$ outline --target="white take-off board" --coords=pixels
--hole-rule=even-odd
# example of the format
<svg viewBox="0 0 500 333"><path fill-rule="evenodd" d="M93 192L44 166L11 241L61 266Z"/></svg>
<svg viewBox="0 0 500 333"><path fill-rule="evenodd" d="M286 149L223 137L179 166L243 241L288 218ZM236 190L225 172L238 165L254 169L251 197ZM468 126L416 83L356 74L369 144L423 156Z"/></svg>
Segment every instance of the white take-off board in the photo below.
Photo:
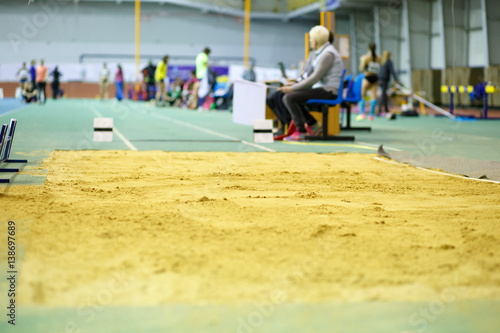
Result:
<svg viewBox="0 0 500 333"><path fill-rule="evenodd" d="M265 119L263 120L255 120L254 123L254 143L272 143L274 142L273 129L273 121L269 119Z"/></svg>
<svg viewBox="0 0 500 333"><path fill-rule="evenodd" d="M113 118L94 118L94 133L93 138L94 142L112 142L113 140Z"/></svg>

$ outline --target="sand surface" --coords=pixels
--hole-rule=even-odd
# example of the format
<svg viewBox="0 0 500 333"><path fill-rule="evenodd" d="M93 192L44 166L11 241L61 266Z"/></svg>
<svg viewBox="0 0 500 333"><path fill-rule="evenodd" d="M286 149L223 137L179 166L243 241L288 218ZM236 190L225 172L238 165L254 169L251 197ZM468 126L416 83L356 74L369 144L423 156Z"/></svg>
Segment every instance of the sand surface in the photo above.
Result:
<svg viewBox="0 0 500 333"><path fill-rule="evenodd" d="M13 218L18 224L18 242L25 245L18 289L20 303L56 306L81 306L99 301L109 304L142 305L177 303L200 304L230 304L254 302L313 302L373 300L396 301L443 299L499 299L500 293L500 185L460 179L425 172L406 165L393 165L375 160L374 155L350 154L129 152L124 151L55 151L42 167L48 171L46 183L40 186L18 186L0 189L1 237L6 231L6 221ZM5 263L3 246L0 260Z"/></svg>

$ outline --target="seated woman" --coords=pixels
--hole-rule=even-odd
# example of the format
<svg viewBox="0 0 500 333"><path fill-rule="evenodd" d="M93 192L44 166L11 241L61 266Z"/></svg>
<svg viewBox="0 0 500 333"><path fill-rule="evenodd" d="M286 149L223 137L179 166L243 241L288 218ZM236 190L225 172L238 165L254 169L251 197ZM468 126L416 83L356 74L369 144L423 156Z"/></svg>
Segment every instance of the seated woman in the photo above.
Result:
<svg viewBox="0 0 500 333"><path fill-rule="evenodd" d="M291 115L288 111L283 102L284 93L281 91L276 91L271 93L267 96L266 103L268 107L272 110L278 120L279 120L280 126L277 133L275 135L275 140L282 140L288 133L291 134L295 132L296 128L292 121ZM304 66L301 74L298 78L294 79L286 79L286 85L289 86L306 79L313 71L312 64L314 57L315 53L311 52ZM331 32L329 32L329 43L333 44L334 40L334 34Z"/></svg>
<svg viewBox="0 0 500 333"><path fill-rule="evenodd" d="M324 26L314 26L310 32L310 44L314 54L312 62L312 73L305 79L298 83L292 85L279 88L284 94L283 101L293 120L297 129L292 135L284 138L285 141L304 141L306 134L316 136L321 134L322 128L312 115L303 106L309 99L336 99L339 92L341 77L344 69L342 60L338 52L329 41L330 33Z"/></svg>
<svg viewBox="0 0 500 333"><path fill-rule="evenodd" d="M37 97L38 91L35 87L34 89L33 83L29 81L27 81L24 86L24 88L22 94L23 94L25 103L29 103L37 101Z"/></svg>
<svg viewBox="0 0 500 333"><path fill-rule="evenodd" d="M170 105L173 106L177 107L181 105L182 101L182 97L184 81L179 77L177 77L173 83L171 85L171 92L170 92L168 97Z"/></svg>
<svg viewBox="0 0 500 333"><path fill-rule="evenodd" d="M361 95L362 98L360 102L360 114L355 120L364 120L365 118L364 107L365 109L365 101L364 97L369 89L371 92L371 100L370 109L369 120L373 120L374 110L375 112L377 94L378 84L379 79L378 75L381 65L381 58L376 53L376 47L375 43L369 43L369 53L362 56L360 60L360 71L364 71L365 77L362 82Z"/></svg>
<svg viewBox="0 0 500 333"><path fill-rule="evenodd" d="M196 76L196 71L191 71L190 75L190 79L184 83L182 94L183 98L182 99L182 105L190 109L198 109L198 94L197 94L200 84L199 80Z"/></svg>

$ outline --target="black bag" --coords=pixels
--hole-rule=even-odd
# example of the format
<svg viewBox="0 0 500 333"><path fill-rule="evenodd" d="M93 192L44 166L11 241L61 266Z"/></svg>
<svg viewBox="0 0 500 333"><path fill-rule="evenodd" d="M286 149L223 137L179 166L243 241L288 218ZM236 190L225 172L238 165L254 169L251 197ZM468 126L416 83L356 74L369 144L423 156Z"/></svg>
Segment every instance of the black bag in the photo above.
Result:
<svg viewBox="0 0 500 333"><path fill-rule="evenodd" d="M408 110L410 111L405 111L401 113L401 116L406 117L417 117L419 116L418 112L417 112L414 110Z"/></svg>

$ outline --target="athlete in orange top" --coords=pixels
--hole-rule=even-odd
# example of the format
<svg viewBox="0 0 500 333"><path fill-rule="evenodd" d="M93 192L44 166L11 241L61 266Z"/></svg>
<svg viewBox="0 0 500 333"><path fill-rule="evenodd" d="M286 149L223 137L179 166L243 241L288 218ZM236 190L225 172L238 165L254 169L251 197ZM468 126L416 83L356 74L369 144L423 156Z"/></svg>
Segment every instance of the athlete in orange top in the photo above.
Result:
<svg viewBox="0 0 500 333"><path fill-rule="evenodd" d="M43 58L40 62L40 65L36 67L36 81L38 93L38 103L45 103L46 101L46 93L45 89L48 76L48 70L46 66L45 67L44 62Z"/></svg>

